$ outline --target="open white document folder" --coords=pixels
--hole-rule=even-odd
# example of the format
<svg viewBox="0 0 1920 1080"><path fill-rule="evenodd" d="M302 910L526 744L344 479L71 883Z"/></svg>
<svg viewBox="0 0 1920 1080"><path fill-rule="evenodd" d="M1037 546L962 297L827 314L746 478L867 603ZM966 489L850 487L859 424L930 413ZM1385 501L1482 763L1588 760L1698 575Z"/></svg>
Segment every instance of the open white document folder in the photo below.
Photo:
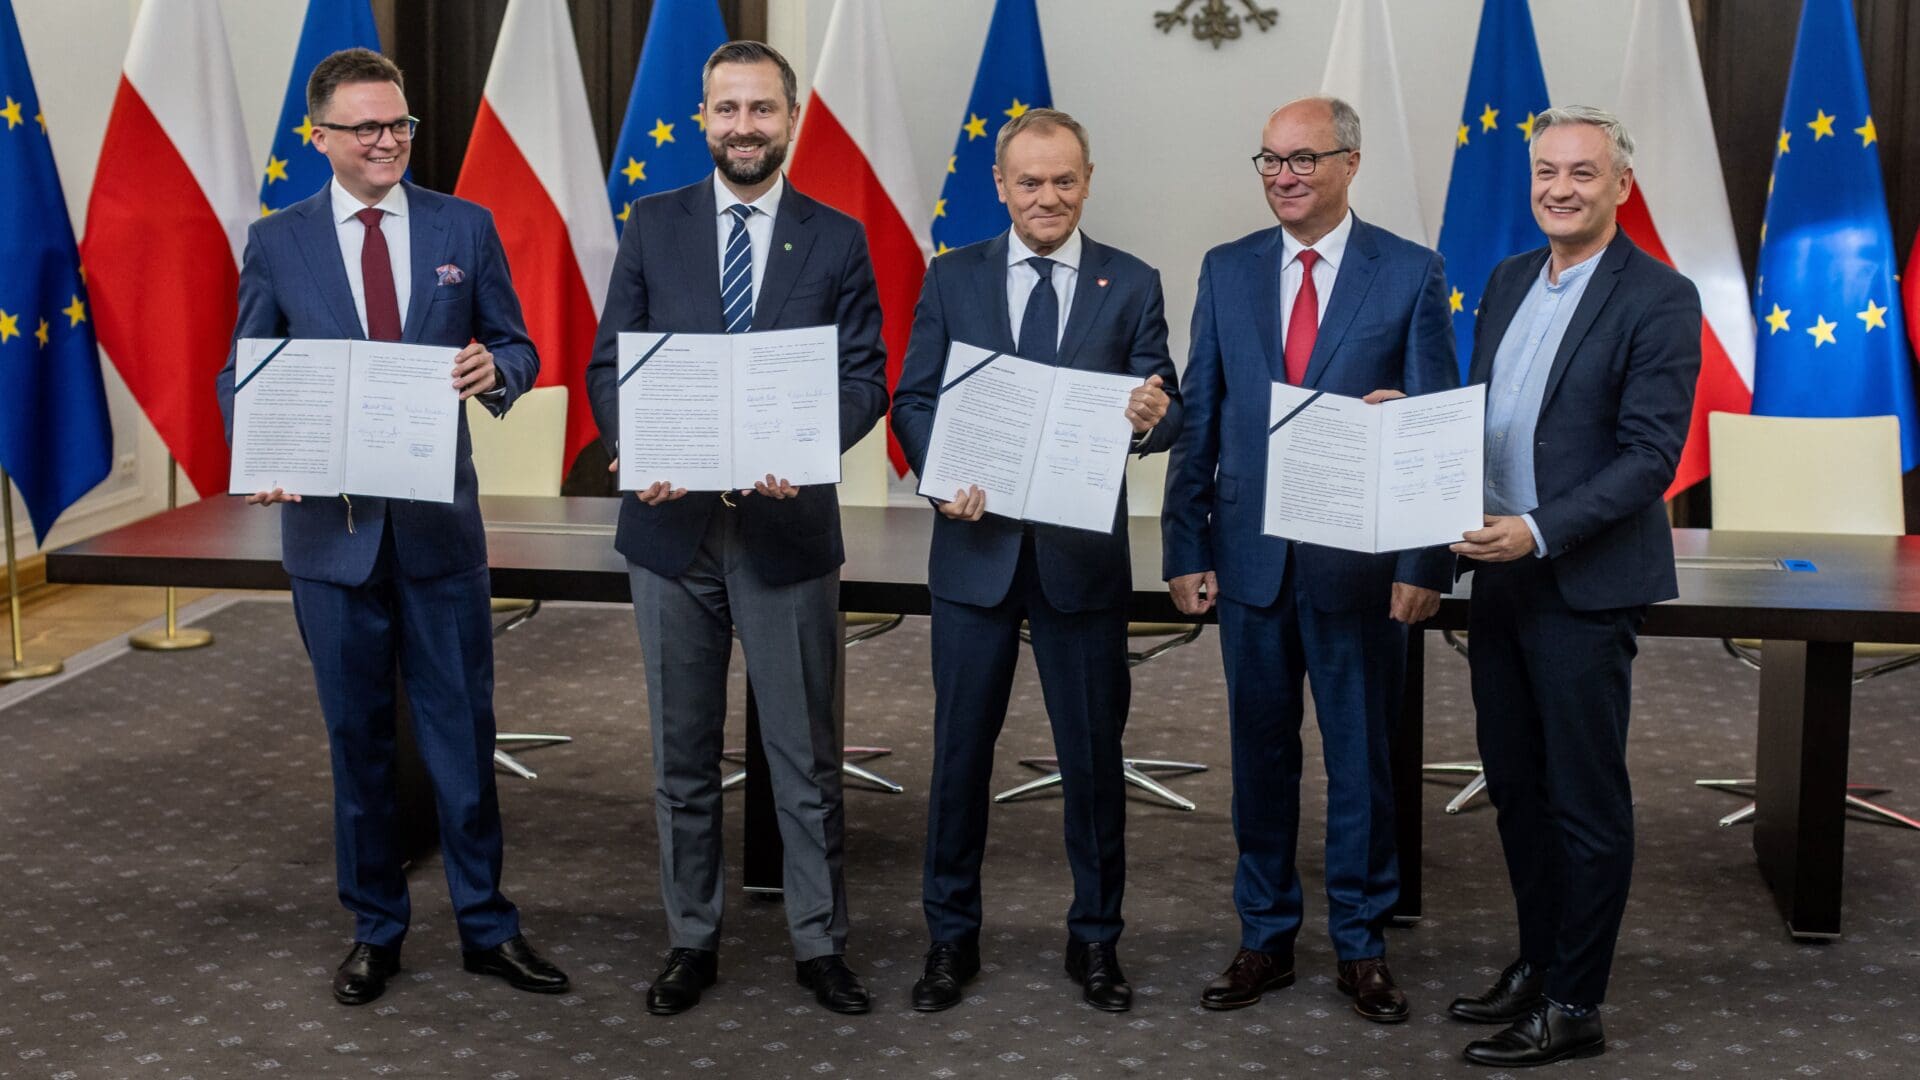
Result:
<svg viewBox="0 0 1920 1080"><path fill-rule="evenodd" d="M343 493L447 503L453 501L461 403L451 375L458 349L382 340L241 339L236 346L234 409L229 493L249 494L283 488L288 494L331 496Z"/></svg>
<svg viewBox="0 0 1920 1080"><path fill-rule="evenodd" d="M838 327L830 325L789 330L715 334L625 332L619 335L619 478L621 490L643 490L660 480L694 492L748 489L771 474L794 485L836 484L841 480Z"/></svg>
<svg viewBox="0 0 1920 1080"><path fill-rule="evenodd" d="M1272 384L1263 532L1269 535L1353 551L1379 553L1459 542L1463 533L1483 527L1484 387L1479 385L1369 405L1359 399L1328 394L1283 383Z"/></svg>
<svg viewBox="0 0 1920 1080"><path fill-rule="evenodd" d="M1086 371L1047 365L957 342L950 346L919 493L943 501L974 484L986 491L985 511L1016 519L1112 533L1133 433L1125 411L1131 392L1143 381L1136 376Z"/></svg>

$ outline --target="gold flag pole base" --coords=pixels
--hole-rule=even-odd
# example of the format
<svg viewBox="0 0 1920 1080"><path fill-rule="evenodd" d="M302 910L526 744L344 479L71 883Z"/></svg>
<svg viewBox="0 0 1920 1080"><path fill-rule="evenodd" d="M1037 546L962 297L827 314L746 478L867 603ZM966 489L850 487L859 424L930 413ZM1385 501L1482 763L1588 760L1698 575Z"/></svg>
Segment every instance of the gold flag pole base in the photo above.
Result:
<svg viewBox="0 0 1920 1080"><path fill-rule="evenodd" d="M21 604L12 513L13 491L10 476L0 470L0 531L4 531L4 546L7 582L7 597L10 645L6 666L0 668L0 683L50 676L63 671L64 664L62 660L39 661L26 659L23 650L23 636L21 628Z"/></svg>
<svg viewBox="0 0 1920 1080"><path fill-rule="evenodd" d="M205 629L194 627L180 628L177 622L177 600L175 587L167 586L165 593L165 628L130 634L127 640L130 647L147 651L170 652L197 649L213 644L213 634ZM173 457L168 455L168 510L177 508L177 470Z"/></svg>
<svg viewBox="0 0 1920 1080"><path fill-rule="evenodd" d="M64 662L60 660L36 661L29 660L17 663L12 663L0 668L0 683L10 683L16 681L45 677L58 674L64 670Z"/></svg>

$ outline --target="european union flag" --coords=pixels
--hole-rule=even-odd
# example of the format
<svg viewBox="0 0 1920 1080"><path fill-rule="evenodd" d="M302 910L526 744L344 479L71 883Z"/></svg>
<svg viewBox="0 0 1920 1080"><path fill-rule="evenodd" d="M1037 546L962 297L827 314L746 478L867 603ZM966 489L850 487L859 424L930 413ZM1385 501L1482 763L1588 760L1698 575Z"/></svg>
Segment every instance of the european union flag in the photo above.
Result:
<svg viewBox="0 0 1920 1080"><path fill-rule="evenodd" d="M1895 253L1853 9L1848 0L1809 0L1804 4L1779 134L1759 257L1756 314L1761 326L1756 347L1754 414L1813 417L1896 415L1900 420L1903 469L1914 469L1920 444L1911 366L1895 274Z"/></svg>
<svg viewBox="0 0 1920 1080"><path fill-rule="evenodd" d="M682 187L701 178L715 167L704 136L702 70L710 54L729 39L715 0L655 0L624 120L615 145L607 187L617 235L625 227L630 203L646 195Z"/></svg>
<svg viewBox="0 0 1920 1080"><path fill-rule="evenodd" d="M1534 116L1550 106L1527 0L1485 0L1462 115L1455 136L1455 150L1438 247L1445 260L1462 381L1466 380L1472 357L1475 314L1493 267L1508 256L1542 246L1547 242L1531 215L1530 141Z"/></svg>
<svg viewBox="0 0 1920 1080"><path fill-rule="evenodd" d="M0 463L17 486L28 509L37 540L42 542L60 514L108 475L112 454L112 437L100 365L74 236L11 0L0 0L0 177Z"/></svg>
<svg viewBox="0 0 1920 1080"><path fill-rule="evenodd" d="M930 232L938 254L997 235L1009 229L1009 215L1000 202L991 176L998 128L1033 107L1051 107L1052 101L1035 0L997 0L966 112L935 210Z"/></svg>
<svg viewBox="0 0 1920 1080"><path fill-rule="evenodd" d="M317 63L334 52L357 46L379 51L381 47L369 0L309 0L301 33L260 190L262 216L313 195L333 176L327 159L311 147L312 122L307 110L306 85Z"/></svg>

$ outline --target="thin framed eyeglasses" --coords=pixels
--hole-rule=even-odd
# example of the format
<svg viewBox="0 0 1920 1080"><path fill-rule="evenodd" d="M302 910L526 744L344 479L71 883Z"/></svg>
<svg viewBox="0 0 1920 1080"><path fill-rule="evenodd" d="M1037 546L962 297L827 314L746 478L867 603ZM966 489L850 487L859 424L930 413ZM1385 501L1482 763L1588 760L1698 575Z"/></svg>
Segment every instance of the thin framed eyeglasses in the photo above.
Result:
<svg viewBox="0 0 1920 1080"><path fill-rule="evenodd" d="M1265 151L1253 155L1251 159L1257 170L1263 176L1271 177L1279 175L1283 165L1291 168L1296 177L1310 176L1314 173L1320 159L1351 152L1351 148L1342 147L1322 152L1301 151L1284 156Z"/></svg>
<svg viewBox="0 0 1920 1080"><path fill-rule="evenodd" d="M314 126L327 129L352 133L362 146L372 146L378 144L382 131L391 131L395 142L406 143L412 140L420 120L410 115L390 122L369 121L355 125L322 122Z"/></svg>

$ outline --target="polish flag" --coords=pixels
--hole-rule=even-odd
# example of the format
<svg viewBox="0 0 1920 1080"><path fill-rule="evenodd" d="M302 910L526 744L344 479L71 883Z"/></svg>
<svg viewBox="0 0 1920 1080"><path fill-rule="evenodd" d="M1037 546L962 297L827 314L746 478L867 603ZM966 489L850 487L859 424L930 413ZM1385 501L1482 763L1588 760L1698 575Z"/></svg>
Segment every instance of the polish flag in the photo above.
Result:
<svg viewBox="0 0 1920 1080"><path fill-rule="evenodd" d="M584 374L614 261L616 241L606 195L605 175L589 112L583 76L565 0L509 0L466 155L454 193L492 210L541 367L537 385L563 385L569 388L565 469L597 433L585 387Z"/></svg>
<svg viewBox="0 0 1920 1080"><path fill-rule="evenodd" d="M1349 199L1368 222L1425 247L1432 243L1419 202L1415 167L1386 0L1341 0L1320 92L1345 100L1364 120L1365 165L1353 180Z"/></svg>
<svg viewBox="0 0 1920 1080"><path fill-rule="evenodd" d="M932 243L910 223L927 220L912 162L910 137L892 61L892 52L878 0L837 0L831 13L820 60L795 143L789 175L796 188L860 221L866 231L882 312L889 392L896 387ZM908 463L889 429L888 450L896 475L905 475Z"/></svg>
<svg viewBox="0 0 1920 1080"><path fill-rule="evenodd" d="M228 351L237 315L238 267L248 225L256 213L253 172L219 0L146 0L139 7L91 190L81 256L91 300L98 342L195 488L202 496L226 490L230 460L213 384Z"/></svg>
<svg viewBox="0 0 1920 1080"><path fill-rule="evenodd" d="M1711 463L1707 423L1709 412L1751 412L1756 328L1736 243L1687 0L1636 0L1618 112L1636 142L1634 191L1619 212L1619 224L1642 250L1679 270L1696 284L1703 307L1702 356L1689 432L1669 498L1710 475Z"/></svg>

